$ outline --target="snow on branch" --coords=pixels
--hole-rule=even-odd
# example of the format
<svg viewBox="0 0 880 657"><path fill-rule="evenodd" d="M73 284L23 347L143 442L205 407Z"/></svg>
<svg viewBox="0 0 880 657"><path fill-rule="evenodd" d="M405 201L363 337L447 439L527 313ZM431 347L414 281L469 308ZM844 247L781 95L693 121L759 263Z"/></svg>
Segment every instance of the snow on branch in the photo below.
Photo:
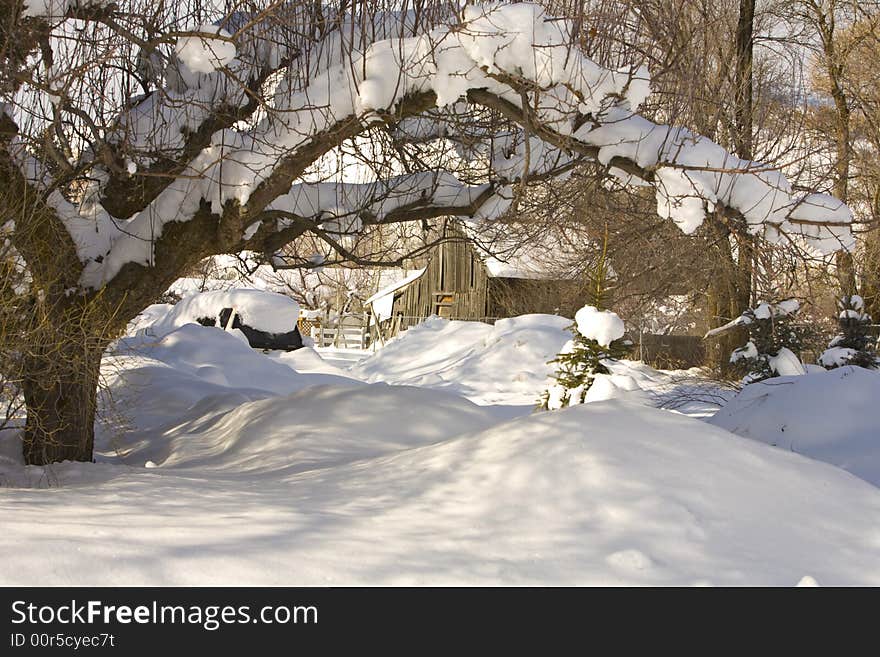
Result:
<svg viewBox="0 0 880 657"><path fill-rule="evenodd" d="M852 214L844 203L826 194L795 195L788 180L777 168L738 158L710 140L687 129L656 124L619 105L613 105L571 133L555 129L535 116L527 120L521 104L483 90L473 90L468 93L473 101L495 109L516 121L528 120L543 141L555 144L560 149L577 153L608 167L609 173L627 185L646 181L654 187L660 216L670 219L687 235L695 231L709 213L720 211L741 218L751 233L762 235L773 244L798 236L820 254L855 248L851 228ZM495 75L515 86L523 81Z"/></svg>
<svg viewBox="0 0 880 657"><path fill-rule="evenodd" d="M395 211L404 208L431 206L441 208L449 208L451 215L455 208L472 206L477 199L493 188L488 184L471 186L465 185L448 172L428 171L398 176L391 179L361 184L328 182L322 183L301 183L294 185L288 193L275 199L269 207L270 210L281 210L297 216L318 221L332 218L355 217L367 218L370 222L381 223Z"/></svg>
<svg viewBox="0 0 880 657"><path fill-rule="evenodd" d="M774 244L791 234L799 234L810 246L823 253L853 248L854 242L850 227L852 215L842 202L823 194L795 195L789 181L779 169L757 162L740 159L712 141L685 128L659 125L619 107L611 107L595 123L582 126L573 136L584 143L598 147L597 160L605 166L623 158L653 176L659 215L671 219L686 233L691 233L702 223L707 213L718 208L730 210L742 216L752 234L761 234Z"/></svg>
<svg viewBox="0 0 880 657"><path fill-rule="evenodd" d="M486 70L511 70L527 75L544 88L558 107L555 118L543 117L561 125L571 121L574 111L596 112L610 95L627 104L641 102L648 88L628 73L605 70L571 48L567 23L546 20L542 9L532 4L466 7L461 22L453 28L437 28L416 36L390 38L370 44L364 52L325 58L326 67L310 71L307 85L299 90L301 74L296 61L276 89L273 110L248 134L226 129L215 134L209 147L205 148L150 206L124 224L109 253L90 257L82 283L93 288L109 280L128 262L152 263L152 246L167 221L185 221L197 211L204 199L220 215L229 202L236 202L247 215L256 216L277 196L284 181L288 189L303 168L295 168L293 176L288 171L299 152L312 146L317 136L326 135L354 117L359 127L342 131L349 138L365 127L377 115L397 107L408 98L427 97L431 102L418 104L419 111L456 102L471 88L492 88L496 93L519 99L519 93L487 76ZM180 131L179 126L165 116L150 115L169 134ZM147 127L145 134L157 134L155 129ZM258 193L269 187L270 194Z"/></svg>
<svg viewBox="0 0 880 657"><path fill-rule="evenodd" d="M655 124L635 112L651 90L645 68L610 70L597 65L574 45L572 22L550 18L538 4L469 4L449 25L417 24L408 13L375 14L371 29L347 31L344 20L310 46L310 57L293 57L266 102L264 116L252 125L221 128L147 207L119 225L107 252L82 251L84 287L101 287L130 262L148 266L154 261L154 247L168 222L186 222L209 207L222 229L250 231L263 212L280 206L297 216L350 214L356 205L371 207L376 216L404 207L432 176L378 182L370 188L304 185L301 175L324 155L379 122L389 126L430 111L432 121L446 113L462 121L462 100L497 111L521 125L521 133L499 139L492 153L493 174L513 181L519 168L546 173L563 170L572 157L593 159L608 167L611 174L641 179L655 186L659 214L672 220L686 233L694 231L709 213L725 212L740 218L749 231L777 241L797 233L823 252L852 246L849 209L830 197L817 194L797 199L787 178L775 168L737 158L715 143L683 128ZM286 55L273 45L263 50L258 30L246 49L241 31L224 22L226 33L196 31L180 49L185 76L176 80L181 88L150 96L123 117L119 128L143 151L181 148L187 134L221 104L241 104L250 92L237 85L259 67L279 63ZM432 196L444 203L443 189L434 173ZM495 207L488 201L480 210L493 216L504 207L503 199ZM450 186L466 200L480 189ZM340 47L348 34L372 35ZM425 124L415 131L425 137L435 133ZM242 58L248 48L260 56ZM237 46L234 57L227 39Z"/></svg>
<svg viewBox="0 0 880 657"><path fill-rule="evenodd" d="M165 82L161 88L137 100L121 114L108 139L124 147L138 166L147 166L164 157L172 157L184 149L190 136L199 131L218 111L234 115L234 110L253 104L260 87L272 73L289 64L299 50L300 44L290 38L283 26L268 18L260 20L244 12L236 12L217 24L194 26L191 30L176 33L173 55L167 58L158 50L145 44L140 55L150 75Z"/></svg>

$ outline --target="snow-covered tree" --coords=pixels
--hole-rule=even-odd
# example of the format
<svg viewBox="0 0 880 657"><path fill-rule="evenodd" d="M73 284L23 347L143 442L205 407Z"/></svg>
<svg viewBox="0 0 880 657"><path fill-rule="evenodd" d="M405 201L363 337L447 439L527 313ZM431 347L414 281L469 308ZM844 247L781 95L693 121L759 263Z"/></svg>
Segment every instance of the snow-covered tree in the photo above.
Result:
<svg viewBox="0 0 880 657"><path fill-rule="evenodd" d="M880 366L875 341L869 331L872 319L865 311L864 300L858 295L847 295L838 300L838 320L839 332L831 341L827 350L822 353L818 360L819 364L829 369L836 368L845 365L854 365L867 368L875 368Z"/></svg>
<svg viewBox="0 0 880 657"><path fill-rule="evenodd" d="M752 383L776 376L797 375L802 374L806 371L797 354L802 348L801 331L793 324L801 305L794 299L787 299L776 303L762 302L722 328L727 329L736 326L744 326L749 332L749 341L742 347L737 349L731 354L730 359L744 375L744 383Z"/></svg>
<svg viewBox="0 0 880 657"><path fill-rule="evenodd" d="M2 335L14 336L27 410L23 452L28 463L92 459L96 390L102 353L114 336L179 276L207 256L248 250L262 254L267 263L283 262L283 247L298 236L313 234L337 254L349 254L349 237L380 225L458 214L485 221L500 216L531 183L567 174L584 163L628 183L653 185L659 214L691 233L704 221L733 222L774 242L799 236L823 252L852 247L851 214L844 204L823 194L796 194L780 170L737 157L685 128L657 124L637 113L651 89L648 74L635 58L624 69L603 67L584 53L589 22L552 17L536 4L476 4L432 0L406 5L396 2L280 2L273 0L210 1L0 0L0 204L4 261L19 283L8 285Z"/></svg>
<svg viewBox="0 0 880 657"><path fill-rule="evenodd" d="M557 368L553 377L555 381L543 394L540 403L540 409L553 410L582 403L597 374L611 373L603 361L620 359L628 352L630 344L623 339L624 331L624 322L613 312L587 305L576 313L575 322L570 328L573 338L566 343L561 351L553 361Z"/></svg>

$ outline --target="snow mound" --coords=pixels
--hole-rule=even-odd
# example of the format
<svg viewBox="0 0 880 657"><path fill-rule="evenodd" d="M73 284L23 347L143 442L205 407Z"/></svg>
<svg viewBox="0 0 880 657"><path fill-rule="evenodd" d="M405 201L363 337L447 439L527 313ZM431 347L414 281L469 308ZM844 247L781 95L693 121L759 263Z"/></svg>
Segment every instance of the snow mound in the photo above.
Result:
<svg viewBox="0 0 880 657"><path fill-rule="evenodd" d="M162 434L128 455L127 462L141 464L152 460L158 467L197 468L201 471L225 470L237 473L259 471L282 471L286 474L330 467L437 442L464 433L486 428L498 422L492 413L459 397L422 389L374 384L355 387L313 386L290 395L248 402L216 413L213 399L199 405Z"/></svg>
<svg viewBox="0 0 880 657"><path fill-rule="evenodd" d="M780 377L748 385L713 417L710 422L740 435L836 465L876 485L880 485L880 425L876 406L880 398L880 373L853 366L846 366L831 371L812 373L802 376Z"/></svg>
<svg viewBox="0 0 880 657"><path fill-rule="evenodd" d="M597 374L583 399L584 403L590 403L620 398L633 402L651 404L651 397L641 387L634 377L628 374Z"/></svg>
<svg viewBox="0 0 880 657"><path fill-rule="evenodd" d="M273 351L268 353L270 357L300 373L309 374L313 373L330 374L346 377L347 373L341 368L325 359L313 347L303 347L292 351Z"/></svg>
<svg viewBox="0 0 880 657"><path fill-rule="evenodd" d="M674 413L616 401L584 405L515 420L479 431L479 411L431 392L398 387L372 386L349 391L304 391L290 399L251 403L199 425L196 416L166 436L174 446L164 463L148 468L75 463L58 466L58 476L92 477L88 486L69 486L47 506L48 491L22 489L1 497L3 583L309 585L358 584L395 585L447 584L668 585L791 585L812 580L827 585L880 585L880 491L836 468L735 436L721 429ZM443 439L442 422L453 422L450 432L472 423L477 432ZM267 460L284 468L281 472L240 471ZM418 421L417 440L401 440L405 421ZM330 410L339 408L342 429L326 419ZM200 477L199 467L224 467ZM285 402L293 404L295 415L283 415ZM422 411L439 422L418 419Z"/></svg>
<svg viewBox="0 0 880 657"><path fill-rule="evenodd" d="M554 358L571 336L566 330L572 320L552 315L532 314L498 320L494 326L478 322L450 321L434 317L410 329L352 369L352 373L368 381L379 381L441 389L460 394L479 404L494 404L534 405L554 368L548 362Z"/></svg>
<svg viewBox="0 0 880 657"><path fill-rule="evenodd" d="M250 289L232 289L202 292L182 299L166 314L150 326L150 332L157 337L161 337L179 327L189 323L197 323L200 318L214 319L219 326L219 313L225 308L233 308L238 314L242 322L255 329L274 334L288 333L296 327L299 316L299 305L292 299L284 295L272 292Z"/></svg>
<svg viewBox="0 0 880 657"><path fill-rule="evenodd" d="M147 334L121 339L104 363L104 372L114 408L132 414L135 426L140 429L155 428L178 417L206 397L231 395L240 402L275 395L286 395L311 385L361 385L360 381L327 372L321 372L315 363L311 363L310 372L298 372L295 365L266 355L254 349L231 333L215 327L205 327L198 324L184 324L157 340Z"/></svg>
<svg viewBox="0 0 880 657"><path fill-rule="evenodd" d="M174 305L165 303L152 304L139 313L136 317L129 322L126 328L125 334L129 336L135 335L139 331L147 329L158 322L162 320L174 309Z"/></svg>

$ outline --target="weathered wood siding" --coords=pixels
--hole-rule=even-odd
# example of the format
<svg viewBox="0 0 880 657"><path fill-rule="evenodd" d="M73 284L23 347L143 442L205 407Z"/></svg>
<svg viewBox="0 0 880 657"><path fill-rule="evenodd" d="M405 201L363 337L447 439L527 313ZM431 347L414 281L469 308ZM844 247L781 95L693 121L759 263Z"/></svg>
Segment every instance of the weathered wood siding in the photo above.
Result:
<svg viewBox="0 0 880 657"><path fill-rule="evenodd" d="M469 242L462 240L444 242L435 251L427 265L426 272L419 280L408 287L394 303L394 314L410 317L426 317L433 314L464 319L479 319L487 317L487 294L489 278L485 267Z"/></svg>

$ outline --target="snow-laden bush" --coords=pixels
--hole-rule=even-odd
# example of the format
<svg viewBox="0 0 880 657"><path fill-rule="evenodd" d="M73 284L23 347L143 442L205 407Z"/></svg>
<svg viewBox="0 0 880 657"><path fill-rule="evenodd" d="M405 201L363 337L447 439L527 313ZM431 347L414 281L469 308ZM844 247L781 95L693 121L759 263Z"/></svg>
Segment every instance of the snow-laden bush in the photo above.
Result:
<svg viewBox="0 0 880 657"><path fill-rule="evenodd" d="M727 326L745 326L749 334L749 341L742 347L733 351L729 361L736 365L744 375L744 383L752 383L774 377L806 374L806 369L796 354L802 349L802 337L800 329L794 325L793 321L800 309L800 303L794 299L788 299L775 303L763 302L749 309Z"/></svg>
<svg viewBox="0 0 880 657"><path fill-rule="evenodd" d="M574 337L566 343L561 351L553 361L557 366L556 373L552 376L555 380L543 394L540 403L540 408L546 410L554 410L583 403L597 375L611 373L603 361L610 359L617 360L626 355L629 345L624 339L624 323L616 313L606 310L600 310L593 306L586 305L575 314L575 323L569 328Z"/></svg>
<svg viewBox="0 0 880 657"><path fill-rule="evenodd" d="M830 342L827 350L822 353L818 360L819 364L828 369L832 369L846 365L854 365L867 368L877 368L880 363L876 350L876 343L868 331L872 320L870 316L864 312L865 306L863 299L859 295L843 296L838 302L839 315L837 319L839 328L839 332Z"/></svg>

